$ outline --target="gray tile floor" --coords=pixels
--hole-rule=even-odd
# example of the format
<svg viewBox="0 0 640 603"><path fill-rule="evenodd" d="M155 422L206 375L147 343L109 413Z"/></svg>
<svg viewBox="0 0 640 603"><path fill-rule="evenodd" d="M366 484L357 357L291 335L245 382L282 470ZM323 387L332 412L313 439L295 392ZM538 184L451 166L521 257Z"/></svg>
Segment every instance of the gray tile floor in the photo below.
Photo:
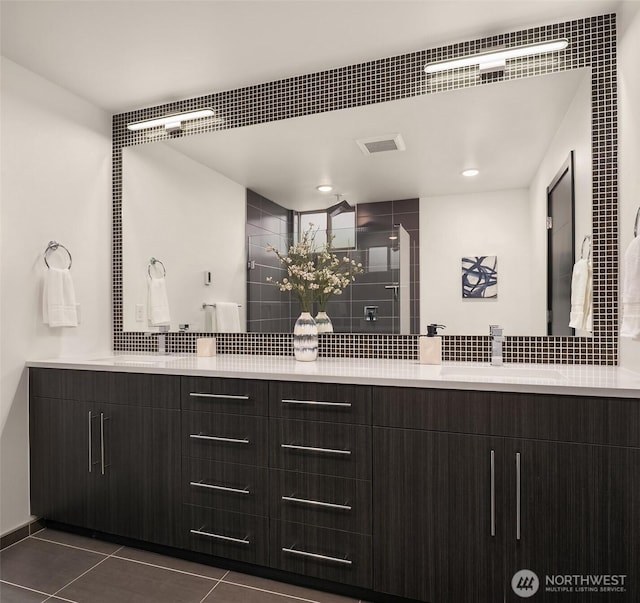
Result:
<svg viewBox="0 0 640 603"><path fill-rule="evenodd" d="M59 531L45 529L0 551L0 602L5 603L41 603L45 602L100 603L359 603L357 600L229 571Z"/></svg>

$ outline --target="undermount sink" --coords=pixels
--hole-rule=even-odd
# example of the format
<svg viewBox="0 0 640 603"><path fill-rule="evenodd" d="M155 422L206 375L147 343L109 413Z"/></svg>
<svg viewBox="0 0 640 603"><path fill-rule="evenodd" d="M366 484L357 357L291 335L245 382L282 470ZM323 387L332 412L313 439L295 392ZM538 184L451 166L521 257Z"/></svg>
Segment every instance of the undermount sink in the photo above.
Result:
<svg viewBox="0 0 640 603"><path fill-rule="evenodd" d="M514 378L538 379L558 381L563 379L563 375L558 371L553 369L530 367L508 366L497 366L485 365L483 366L446 366L442 368L441 375L447 377Z"/></svg>

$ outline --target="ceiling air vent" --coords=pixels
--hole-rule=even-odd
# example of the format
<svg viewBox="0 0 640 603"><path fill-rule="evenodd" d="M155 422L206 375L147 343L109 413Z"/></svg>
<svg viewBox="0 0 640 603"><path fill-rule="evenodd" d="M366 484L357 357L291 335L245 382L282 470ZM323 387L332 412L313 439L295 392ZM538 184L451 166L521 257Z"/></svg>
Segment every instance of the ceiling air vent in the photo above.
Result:
<svg viewBox="0 0 640 603"><path fill-rule="evenodd" d="M402 134L389 134L391 135L386 135L356 140L356 142L365 155L370 155L383 152L394 151L403 151L406 147L401 135Z"/></svg>

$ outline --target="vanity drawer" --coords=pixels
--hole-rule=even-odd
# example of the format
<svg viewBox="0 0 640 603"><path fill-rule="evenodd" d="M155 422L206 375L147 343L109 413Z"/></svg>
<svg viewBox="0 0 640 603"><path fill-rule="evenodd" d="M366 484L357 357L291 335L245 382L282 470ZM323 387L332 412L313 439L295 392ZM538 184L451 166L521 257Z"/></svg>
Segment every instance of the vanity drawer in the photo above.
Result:
<svg viewBox="0 0 640 603"><path fill-rule="evenodd" d="M259 417L187 411L183 411L182 416L183 440L183 455L192 457L250 465L267 466L268 442L268 422L266 418Z"/></svg>
<svg viewBox="0 0 640 603"><path fill-rule="evenodd" d="M624 399L565 395L405 388L375 387L373 391L373 424L379 426L535 439L554 441L623 446L640 447L640 404L638 399Z"/></svg>
<svg viewBox="0 0 640 603"><path fill-rule="evenodd" d="M268 382L237 379L198 377L181 377L181 392L182 408L186 410L198 410L210 412L255 415L268 415Z"/></svg>
<svg viewBox="0 0 640 603"><path fill-rule="evenodd" d="M116 373L108 372L107 387L104 391L97 390L97 400L116 404L124 404L166 409L179 409L180 377L170 375L123 373Z"/></svg>
<svg viewBox="0 0 640 603"><path fill-rule="evenodd" d="M272 419L270 423L270 467L308 473L330 475L371 480L371 430L369 426L311 421Z"/></svg>
<svg viewBox="0 0 640 603"><path fill-rule="evenodd" d="M370 588L372 583L371 540L370 536L281 521L272 521L270 529L271 565L279 569L332 581Z"/></svg>
<svg viewBox="0 0 640 603"><path fill-rule="evenodd" d="M221 509L231 509L236 512L267 516L268 483L269 477L268 468L232 463L224 463L202 459L183 457L183 502L189 504L205 507Z"/></svg>
<svg viewBox="0 0 640 603"><path fill-rule="evenodd" d="M270 416L291 419L296 419L365 424L371 424L371 387L337 384L274 382L270 384L269 397L269 404Z"/></svg>
<svg viewBox="0 0 640 603"><path fill-rule="evenodd" d="M268 518L246 514L209 509L190 505L183 505L185 514L187 546L189 550L260 565L268 565L268 541L269 535Z"/></svg>
<svg viewBox="0 0 640 603"><path fill-rule="evenodd" d="M118 404L164 409L180 409L180 376L133 373L124 373L104 371L92 371L65 369L39 369L31 368L29 372L30 378L29 384L31 396L91 402Z"/></svg>
<svg viewBox="0 0 640 603"><path fill-rule="evenodd" d="M371 510L371 482L332 476L314 475L288 471L270 470L270 516L274 519L284 520L363 534L371 534L372 527Z"/></svg>
<svg viewBox="0 0 640 603"><path fill-rule="evenodd" d="M108 372L103 372L63 369L29 368L29 392L32 397L87 401L92 402L96 401L96 394L97 390L105 391L107 387Z"/></svg>
<svg viewBox="0 0 640 603"><path fill-rule="evenodd" d="M500 393L456 390L410 388L376 387L373 391L373 424L377 426L465 433L474 434L503 435L504 425L507 420L502 413L502 398Z"/></svg>

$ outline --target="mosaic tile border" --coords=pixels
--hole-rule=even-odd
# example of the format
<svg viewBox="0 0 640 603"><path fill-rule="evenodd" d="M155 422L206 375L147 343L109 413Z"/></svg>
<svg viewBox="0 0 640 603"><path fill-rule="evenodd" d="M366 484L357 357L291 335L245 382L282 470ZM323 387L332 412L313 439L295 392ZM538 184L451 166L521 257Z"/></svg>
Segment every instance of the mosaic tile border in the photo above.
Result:
<svg viewBox="0 0 640 603"><path fill-rule="evenodd" d="M126 123L204 107L214 107L217 117L196 120L176 136L186 136L428 94L591 66L592 72L593 225L592 232L594 329L592 338L548 337L539 336L506 337L504 349L506 362L517 362L616 365L618 360L618 221L616 15L609 14L549 25L314 73L119 114L113 117L113 344L115 350L152 351L157 347L157 336L123 331L122 282L122 148L169 138L176 134L131 132L126 129ZM502 75L481 77L473 67L429 79L422 70L424 63L476 52L500 45L512 46L559 38L568 38L569 48L545 57L522 58L511 62ZM321 336L320 356L417 359L417 335L337 335ZM218 334L219 353L292 354L291 334ZM444 336L443 353L446 360L487 361L490 353L488 336ZM180 353L194 353L197 333L170 333L168 339L168 350Z"/></svg>

